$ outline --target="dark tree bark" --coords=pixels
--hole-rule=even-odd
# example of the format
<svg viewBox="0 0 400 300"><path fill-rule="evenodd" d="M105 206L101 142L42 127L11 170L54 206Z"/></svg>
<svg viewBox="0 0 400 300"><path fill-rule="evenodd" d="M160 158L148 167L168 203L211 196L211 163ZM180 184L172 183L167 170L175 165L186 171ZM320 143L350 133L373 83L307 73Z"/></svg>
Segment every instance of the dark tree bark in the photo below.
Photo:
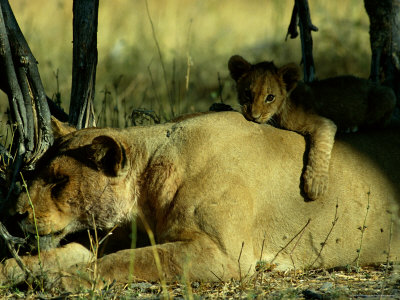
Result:
<svg viewBox="0 0 400 300"><path fill-rule="evenodd" d="M370 41L372 54L371 61L371 65L370 80L377 82L381 82L386 85L392 87L398 100L400 96L400 11L400 0L364 0L364 4L370 21Z"/></svg>
<svg viewBox="0 0 400 300"><path fill-rule="evenodd" d="M27 128L24 137L27 145L26 162L33 167L35 162L53 142L53 138L50 126L50 113L46 97L37 66L37 62L30 49L19 27L7 0L1 0L2 11L8 37L14 65L17 77L17 82L14 76L8 79L11 95L11 101L15 96L20 97L17 85L19 85L22 93L24 103L18 102L18 106L22 116L22 121L27 120L22 124L24 129ZM24 114L23 106L25 109L25 117ZM7 57L7 61L10 62L9 67L11 63Z"/></svg>
<svg viewBox="0 0 400 300"><path fill-rule="evenodd" d="M318 31L318 28L312 24L310 14L308 3L308 0L295 0L295 2L289 27L287 35L292 39L298 37L297 25L300 30L300 35L302 50L302 59L304 74L303 82L312 82L315 77L315 69L312 51L313 45L311 31Z"/></svg>
<svg viewBox="0 0 400 300"><path fill-rule="evenodd" d="M6 199L0 202L0 207L6 204L13 191L17 176L23 165L25 169L33 169L37 161L53 142L53 137L50 125L50 113L47 100L37 67L37 62L30 49L17 23L10 6L7 0L0 0L0 64L3 70L0 78L1 82L0 87L7 93L11 112L11 121L17 125L16 139L14 139L14 149L16 149L16 156L12 168L12 176L8 181L9 187Z"/></svg>
<svg viewBox="0 0 400 300"><path fill-rule="evenodd" d="M95 126L94 111L93 102L95 90L95 84L97 60L97 40L98 12L99 0L74 0L73 5L73 65L71 99L69 113L69 123L78 129Z"/></svg>
<svg viewBox="0 0 400 300"><path fill-rule="evenodd" d="M12 174L11 178L0 176L0 214L3 219L7 214L5 209L9 204L20 169L34 169L36 162L53 142L53 137L50 122L50 110L59 120L67 121L69 116L46 96L39 74L36 61L19 27L7 0L0 0L0 71L0 87L8 96L12 122L17 125L16 137L13 142L13 148L17 151L13 164L10 168ZM72 114L68 120L78 128L94 126L94 117L93 102L97 61L97 36L98 0L76 0L73 5L74 17L73 83L70 109ZM10 235L2 223L0 221L0 235L11 253L28 276L31 272L23 265L14 249L14 245L24 243L24 240ZM0 144L0 153L4 156L10 157L10 153Z"/></svg>
<svg viewBox="0 0 400 300"><path fill-rule="evenodd" d="M50 122L50 112L44 90L37 67L37 62L30 49L19 27L7 0L0 0L0 67L2 71L0 75L0 87L8 96L12 122L17 126L16 137L13 141L13 149L17 151L10 171L11 176L1 177L0 182L0 215L4 218L11 198L14 194L15 183L22 168L33 169L37 161L53 142L53 137ZM11 253L25 272L30 275L29 270L24 267L14 249L15 243L24 243L24 240L13 237L8 233L4 226L0 221L0 235Z"/></svg>

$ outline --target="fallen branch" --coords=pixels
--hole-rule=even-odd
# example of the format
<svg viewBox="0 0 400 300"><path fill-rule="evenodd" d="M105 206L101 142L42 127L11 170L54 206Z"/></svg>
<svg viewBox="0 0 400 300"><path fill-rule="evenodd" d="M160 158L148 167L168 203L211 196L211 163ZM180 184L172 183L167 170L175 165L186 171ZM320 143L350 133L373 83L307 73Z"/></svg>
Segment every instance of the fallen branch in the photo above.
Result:
<svg viewBox="0 0 400 300"><path fill-rule="evenodd" d="M27 277L31 277L34 278L33 274L23 263L21 259L17 253L15 249L15 246L25 244L26 240L22 238L12 236L7 230L5 226L4 226L2 222L0 222L0 236L2 237L6 244L12 256L16 261L18 265L25 274Z"/></svg>

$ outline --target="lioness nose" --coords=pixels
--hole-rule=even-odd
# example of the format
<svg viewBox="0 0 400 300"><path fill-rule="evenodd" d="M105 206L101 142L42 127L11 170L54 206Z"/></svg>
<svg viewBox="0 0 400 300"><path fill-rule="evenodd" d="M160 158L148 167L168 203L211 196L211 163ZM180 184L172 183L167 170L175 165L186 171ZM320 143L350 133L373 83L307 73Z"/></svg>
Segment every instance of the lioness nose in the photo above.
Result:
<svg viewBox="0 0 400 300"><path fill-rule="evenodd" d="M29 213L27 212L23 212L25 213L19 213L14 216L15 220L15 221L20 222L28 217Z"/></svg>
<svg viewBox="0 0 400 300"><path fill-rule="evenodd" d="M28 206L29 206L26 194L21 194L17 201L18 202L14 205L13 210L14 214L25 214L28 210Z"/></svg>
<svg viewBox="0 0 400 300"><path fill-rule="evenodd" d="M21 200L20 199L15 203L13 204L8 208L8 212L10 216L13 216L22 214L26 212L26 210L24 209L22 209Z"/></svg>

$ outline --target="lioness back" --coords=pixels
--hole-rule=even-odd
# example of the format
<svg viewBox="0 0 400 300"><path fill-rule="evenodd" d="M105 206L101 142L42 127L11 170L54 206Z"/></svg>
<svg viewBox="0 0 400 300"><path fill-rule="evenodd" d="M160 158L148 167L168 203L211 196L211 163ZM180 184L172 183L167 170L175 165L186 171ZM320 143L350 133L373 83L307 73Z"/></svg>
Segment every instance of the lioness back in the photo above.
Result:
<svg viewBox="0 0 400 300"><path fill-rule="evenodd" d="M232 112L200 115L174 123L125 129L86 129L77 131L60 138L40 161L34 176L29 183L29 194L21 194L15 209L21 214L21 224L25 230L36 237L62 239L74 232L94 228L107 231L117 226L135 224L153 235L156 245L122 250L102 257L89 266L87 260L87 250L73 246L42 251L43 265L38 257L23 257L23 263L37 275L44 270L61 271L64 279L89 278L91 283L94 267L101 279L107 282L157 281L161 278L172 282L184 278L193 281L213 281L243 278L244 274L251 274L258 261L264 261L281 270L317 267L327 268L354 264L356 259L359 265L400 260L400 238L396 221L400 199L400 161L397 157L400 141L399 130L340 136L332 152L331 185L322 201L306 202L301 194L299 179L303 166L304 138L296 133L246 121L240 113ZM13 260L0 265L0 284L23 282L25 274ZM72 251L82 256L80 265L71 258ZM60 255L66 265L58 265ZM125 238L130 245L131 236L127 234ZM363 235L359 229L366 225Z"/></svg>

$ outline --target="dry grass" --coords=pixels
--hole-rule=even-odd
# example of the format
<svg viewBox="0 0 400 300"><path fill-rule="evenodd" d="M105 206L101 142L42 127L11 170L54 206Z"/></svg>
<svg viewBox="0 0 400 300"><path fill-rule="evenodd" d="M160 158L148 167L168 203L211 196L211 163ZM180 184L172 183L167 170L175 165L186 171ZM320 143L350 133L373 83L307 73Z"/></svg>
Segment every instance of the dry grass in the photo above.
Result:
<svg viewBox="0 0 400 300"><path fill-rule="evenodd" d="M169 298L188 299L272 299L351 299L363 298L372 299L398 299L400 295L400 281L398 276L386 276L386 266L362 268L357 272L349 270L315 270L304 272L271 272L267 271L254 278L245 278L241 281L233 280L226 282L209 283L191 282L189 287L183 283L178 281L165 287ZM16 289L0 290L0 297L6 299L97 299L165 299L165 291L161 284L146 282L136 282L125 285L114 285L98 290L88 290L77 293L69 294L53 292L41 292L36 290L22 291Z"/></svg>
<svg viewBox="0 0 400 300"><path fill-rule="evenodd" d="M253 62L268 59L280 64L291 61L300 62L299 39L284 42L293 4L293 0L248 0L193 1L179 0L148 0L149 14L154 26L154 36L146 10L145 1L114 0L100 2L98 39L99 59L97 77L95 103L97 115L104 111L99 125L122 126L130 125L129 116L133 109L142 108L153 110L164 120L182 113L207 110L211 103L218 100L218 73L223 89L223 98L227 103L236 105L235 95L226 64L232 54L241 54ZM317 74L320 78L347 73L368 77L370 56L368 30L368 20L361 0L344 1L310 1L313 22L319 27L320 31L314 34L314 49ZM18 21L39 63L39 69L48 95L54 95L59 89L64 108L68 108L70 95L72 54L72 1L38 1L19 0L11 3ZM0 95L1 115L7 107L4 95ZM156 45L157 40L165 69L164 73ZM55 75L58 70L58 82Z"/></svg>

